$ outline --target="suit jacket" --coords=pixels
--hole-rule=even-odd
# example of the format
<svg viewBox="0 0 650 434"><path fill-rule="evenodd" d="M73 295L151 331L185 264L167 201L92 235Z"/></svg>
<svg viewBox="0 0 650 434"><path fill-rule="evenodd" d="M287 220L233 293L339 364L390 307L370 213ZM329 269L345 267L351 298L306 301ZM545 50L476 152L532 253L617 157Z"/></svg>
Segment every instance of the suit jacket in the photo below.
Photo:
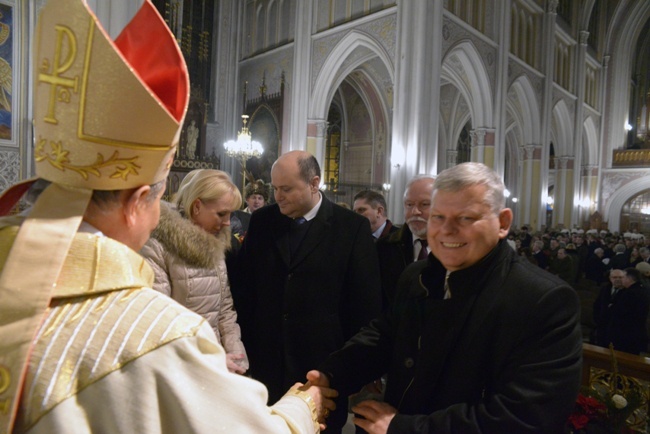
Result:
<svg viewBox="0 0 650 434"><path fill-rule="evenodd" d="M616 350L636 354L647 351L648 341L646 323L649 309L648 290L638 283L626 288L620 289L615 296L611 297L611 284L603 286L598 297L594 303L594 320L597 326L595 344L607 348L611 342Z"/></svg>
<svg viewBox="0 0 650 434"><path fill-rule="evenodd" d="M610 260L608 265L608 269L614 269L625 270L629 265L628 258L624 255L626 254L615 254Z"/></svg>
<svg viewBox="0 0 650 434"><path fill-rule="evenodd" d="M518 256L505 242L501 241L497 247L476 265L451 273L448 280L453 298L443 301L446 270L433 255L408 267L399 282L398 295L394 305L318 367L330 377L332 386L343 394L388 372L385 401L399 410L388 427L388 433L560 433L578 394L581 375L582 337L579 319L579 300L574 290L563 281Z"/></svg>
<svg viewBox="0 0 650 434"><path fill-rule="evenodd" d="M377 259L368 219L336 205L324 197L321 206L315 218L306 224L310 225L294 257L290 261L287 240L292 220L281 213L277 204L270 205L253 213L248 232L237 259L237 269L232 284L243 340L249 355L251 375L267 385L271 401L279 397L297 381L305 382L305 373L314 368L332 352L340 348L344 342L379 314L381 307L381 299Z"/></svg>
<svg viewBox="0 0 650 434"><path fill-rule="evenodd" d="M413 262L414 258L412 233L405 222L401 228L387 236L379 239L376 243L377 252L379 263L381 282L383 305L385 309L394 301L398 279L407 266Z"/></svg>
<svg viewBox="0 0 650 434"><path fill-rule="evenodd" d="M387 218L386 223L386 224L379 237L374 241L378 241L378 240L386 237L393 233L398 231L399 227L393 225L391 221Z"/></svg>

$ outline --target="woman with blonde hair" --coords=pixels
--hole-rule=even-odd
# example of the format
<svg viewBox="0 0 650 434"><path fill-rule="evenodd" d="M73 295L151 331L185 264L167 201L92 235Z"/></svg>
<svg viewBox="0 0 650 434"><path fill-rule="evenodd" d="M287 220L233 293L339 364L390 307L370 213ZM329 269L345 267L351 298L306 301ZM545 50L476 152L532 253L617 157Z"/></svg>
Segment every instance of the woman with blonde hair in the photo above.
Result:
<svg viewBox="0 0 650 434"><path fill-rule="evenodd" d="M241 194L227 173L219 170L199 169L191 172L184 178L171 204L161 202L160 222L140 253L149 261L155 273L154 289L163 293L207 319L226 351L228 368L232 372L243 374L248 368L248 360L241 338L241 333L233 303L225 262L225 252L231 248L230 216L233 211L240 208L242 201Z"/></svg>

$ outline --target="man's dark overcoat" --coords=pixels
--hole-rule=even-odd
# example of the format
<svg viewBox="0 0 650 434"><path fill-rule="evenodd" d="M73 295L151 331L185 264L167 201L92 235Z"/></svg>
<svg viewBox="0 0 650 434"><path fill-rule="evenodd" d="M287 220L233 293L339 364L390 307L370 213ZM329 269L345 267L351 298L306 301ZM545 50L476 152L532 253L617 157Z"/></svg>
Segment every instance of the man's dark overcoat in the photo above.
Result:
<svg viewBox="0 0 650 434"><path fill-rule="evenodd" d="M268 386L270 402L276 402L296 381L305 382L305 375L380 313L381 299L377 257L368 219L351 211L335 205L324 197L321 206L315 218L308 222L309 226L297 252L291 261L287 240L293 220L281 214L277 203L253 212L247 235L238 257L232 291L242 330L242 339L249 355L251 375Z"/></svg>
<svg viewBox="0 0 650 434"><path fill-rule="evenodd" d="M387 308L394 300L397 286L397 282L401 274L414 259L413 238L412 233L405 222L398 230L385 237L379 239L376 244L377 251L379 262L383 302L384 308Z"/></svg>
<svg viewBox="0 0 650 434"><path fill-rule="evenodd" d="M437 259L430 255L428 261L418 261L407 268L399 281L397 299L391 309L350 340L343 349L333 354L319 369L331 376L331 385L343 395L388 372L385 400L400 411L389 424L388 433L559 433L575 403L580 384L582 348L578 299L574 290L565 282L519 257L503 240L495 249L477 264L450 274L449 283L453 298L443 301L445 270Z"/></svg>

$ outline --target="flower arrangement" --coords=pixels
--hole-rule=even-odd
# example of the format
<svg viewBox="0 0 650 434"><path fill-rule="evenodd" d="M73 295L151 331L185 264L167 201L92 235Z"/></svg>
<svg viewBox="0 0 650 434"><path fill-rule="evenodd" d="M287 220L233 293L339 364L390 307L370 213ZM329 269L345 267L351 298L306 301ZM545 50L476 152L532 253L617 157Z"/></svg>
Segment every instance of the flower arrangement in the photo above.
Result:
<svg viewBox="0 0 650 434"><path fill-rule="evenodd" d="M638 389L634 388L629 390L626 395L590 389L579 394L573 413L569 417L568 423L570 432L583 434L600 433L625 434L634 432L626 421L639 407L642 401L642 397Z"/></svg>
<svg viewBox="0 0 650 434"><path fill-rule="evenodd" d="M619 374L616 359L611 345L613 372L608 375L608 384L596 384L583 388L577 399L574 409L567 422L567 432L577 434L596 434L600 433L615 434L624 434L637 432L632 428L632 423L636 420L632 416L641 406L644 402L644 397L640 389L639 384Z"/></svg>

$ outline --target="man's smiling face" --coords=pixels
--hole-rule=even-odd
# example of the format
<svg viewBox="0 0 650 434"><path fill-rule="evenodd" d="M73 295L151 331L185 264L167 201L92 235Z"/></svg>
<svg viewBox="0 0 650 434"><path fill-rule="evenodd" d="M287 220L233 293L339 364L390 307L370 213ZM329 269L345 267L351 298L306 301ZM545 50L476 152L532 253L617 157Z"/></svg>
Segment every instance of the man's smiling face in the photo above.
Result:
<svg viewBox="0 0 650 434"><path fill-rule="evenodd" d="M474 185L459 191L436 190L433 195L428 225L428 244L433 254L449 272L466 268L476 263L486 256L497 244L499 240L506 237L512 220L512 212L508 209L503 209L497 215L485 200L487 187L483 185Z"/></svg>

